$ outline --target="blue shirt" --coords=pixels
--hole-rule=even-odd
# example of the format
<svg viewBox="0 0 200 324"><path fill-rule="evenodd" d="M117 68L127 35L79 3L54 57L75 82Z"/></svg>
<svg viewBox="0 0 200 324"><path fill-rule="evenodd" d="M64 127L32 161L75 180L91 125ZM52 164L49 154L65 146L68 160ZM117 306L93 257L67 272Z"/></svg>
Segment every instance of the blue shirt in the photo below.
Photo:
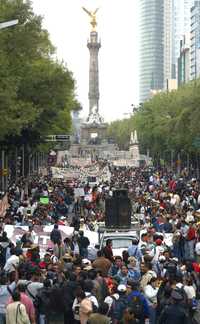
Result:
<svg viewBox="0 0 200 324"><path fill-rule="evenodd" d="M128 276L130 280L137 282L140 280L141 276L139 271L135 269L129 268L128 271Z"/></svg>
<svg viewBox="0 0 200 324"><path fill-rule="evenodd" d="M128 303L132 303L131 302L134 296L135 297L139 297L141 301L143 304L144 309L144 313L145 317L148 317L149 315L149 307L146 299L139 291L135 290L131 292L127 297Z"/></svg>
<svg viewBox="0 0 200 324"><path fill-rule="evenodd" d="M142 258L142 254L140 249L137 245L133 245L128 248L128 252L129 256L134 256L137 260L141 260Z"/></svg>

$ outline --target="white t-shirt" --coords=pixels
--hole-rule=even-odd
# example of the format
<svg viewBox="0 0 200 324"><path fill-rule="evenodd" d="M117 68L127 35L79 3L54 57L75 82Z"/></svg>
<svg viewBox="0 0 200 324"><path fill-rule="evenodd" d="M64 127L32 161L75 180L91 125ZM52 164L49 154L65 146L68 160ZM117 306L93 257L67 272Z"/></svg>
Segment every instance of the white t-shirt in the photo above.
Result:
<svg viewBox="0 0 200 324"><path fill-rule="evenodd" d="M193 286L186 286L188 285L184 286L184 290L187 295L188 299L192 299L196 297L196 292Z"/></svg>
<svg viewBox="0 0 200 324"><path fill-rule="evenodd" d="M200 242L197 242L195 247L195 251L198 256L200 256Z"/></svg>

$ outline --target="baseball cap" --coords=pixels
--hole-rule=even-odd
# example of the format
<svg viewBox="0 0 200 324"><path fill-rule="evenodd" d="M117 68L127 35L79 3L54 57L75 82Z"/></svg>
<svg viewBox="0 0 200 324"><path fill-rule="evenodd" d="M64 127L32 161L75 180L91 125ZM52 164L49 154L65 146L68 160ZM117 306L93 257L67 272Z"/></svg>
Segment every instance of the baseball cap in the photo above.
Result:
<svg viewBox="0 0 200 324"><path fill-rule="evenodd" d="M161 255L160 255L158 259L161 263L162 262L166 261L166 260L165 256Z"/></svg>
<svg viewBox="0 0 200 324"><path fill-rule="evenodd" d="M159 237L158 240L157 238L155 242L156 244L157 245L161 245L162 243L162 241Z"/></svg>
<svg viewBox="0 0 200 324"><path fill-rule="evenodd" d="M119 284L117 288L118 292L126 292L127 289L125 285L124 284L120 284L120 286Z"/></svg>
<svg viewBox="0 0 200 324"><path fill-rule="evenodd" d="M91 261L85 258L83 259L82 260L82 264L85 265L91 265Z"/></svg>

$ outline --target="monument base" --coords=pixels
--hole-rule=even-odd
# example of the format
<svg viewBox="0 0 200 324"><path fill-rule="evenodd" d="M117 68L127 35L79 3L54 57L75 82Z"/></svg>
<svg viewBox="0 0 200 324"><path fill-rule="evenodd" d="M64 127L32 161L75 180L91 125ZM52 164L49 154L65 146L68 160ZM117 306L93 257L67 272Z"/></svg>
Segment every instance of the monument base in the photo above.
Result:
<svg viewBox="0 0 200 324"><path fill-rule="evenodd" d="M99 145L103 143L107 142L106 138L107 124L103 123L102 124L98 124L92 123L94 124L83 124L81 128L81 143L92 145Z"/></svg>
<svg viewBox="0 0 200 324"><path fill-rule="evenodd" d="M104 143L98 145L79 143L81 144L72 144L70 148L70 155L73 157L92 158L92 159L101 158L109 159L110 153L113 152L113 155L116 150L116 145L112 144Z"/></svg>

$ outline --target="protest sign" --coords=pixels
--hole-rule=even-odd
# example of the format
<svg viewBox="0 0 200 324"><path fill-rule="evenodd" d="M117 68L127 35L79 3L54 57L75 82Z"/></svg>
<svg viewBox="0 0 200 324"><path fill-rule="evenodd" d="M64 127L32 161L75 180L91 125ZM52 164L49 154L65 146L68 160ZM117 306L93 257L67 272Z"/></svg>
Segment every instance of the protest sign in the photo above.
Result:
<svg viewBox="0 0 200 324"><path fill-rule="evenodd" d="M40 197L40 203L44 205L48 205L49 203L49 197Z"/></svg>
<svg viewBox="0 0 200 324"><path fill-rule="evenodd" d="M54 226L53 225L49 225L43 226L35 225L32 232L34 239L34 244L39 245L41 253L43 254L46 250L47 248L52 246L52 243L50 239L51 230L52 231ZM26 231L28 231L28 226L5 225L4 230L7 234L8 238L14 243L21 238ZM59 229L61 233L62 237L62 241L63 240L67 237L71 238L72 237L74 232L74 228L69 226L59 225Z"/></svg>

